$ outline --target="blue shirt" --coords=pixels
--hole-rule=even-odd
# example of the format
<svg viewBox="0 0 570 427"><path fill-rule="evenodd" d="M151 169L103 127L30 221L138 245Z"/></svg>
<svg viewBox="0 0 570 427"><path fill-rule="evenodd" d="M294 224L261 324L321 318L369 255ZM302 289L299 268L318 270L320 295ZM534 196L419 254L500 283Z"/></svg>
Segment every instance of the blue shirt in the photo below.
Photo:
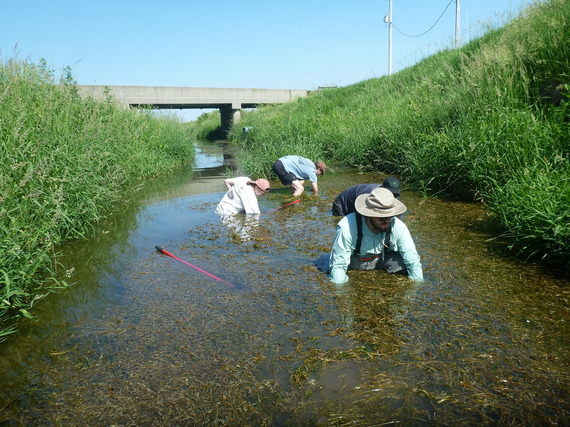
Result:
<svg viewBox="0 0 570 427"><path fill-rule="evenodd" d="M284 168L287 172L292 173L300 180L304 180L306 179L312 182L317 182L316 167L313 161L304 157L293 155L285 156L278 159L283 163Z"/></svg>
<svg viewBox="0 0 570 427"><path fill-rule="evenodd" d="M341 219L337 225L329 265L330 269L329 278L335 283L340 284L349 280L346 272L357 241L357 215L353 213ZM423 281L423 273L419 255L416 250L412 237L405 223L395 217L391 221L390 250L399 252L406 267L410 278L417 281ZM372 254L381 254L386 233L373 233L366 224L365 217L362 215L362 241L359 255Z"/></svg>

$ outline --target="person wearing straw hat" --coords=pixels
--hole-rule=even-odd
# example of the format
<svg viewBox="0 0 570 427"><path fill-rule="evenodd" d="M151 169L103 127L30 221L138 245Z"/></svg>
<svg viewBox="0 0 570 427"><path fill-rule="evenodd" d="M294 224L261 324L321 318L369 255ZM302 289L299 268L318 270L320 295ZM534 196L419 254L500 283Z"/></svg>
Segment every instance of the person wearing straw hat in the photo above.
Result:
<svg viewBox="0 0 570 427"><path fill-rule="evenodd" d="M396 199L390 190L381 187L374 189L371 193L359 195L355 202L356 212L349 214L340 220L335 231L335 236L329 260L329 277L332 282L339 284L348 282L347 270L384 270L390 273L407 274L412 280L423 281L423 275L421 263L414 242L406 225L396 216L403 214L407 209L403 203Z"/></svg>
<svg viewBox="0 0 570 427"><path fill-rule="evenodd" d="M283 185L291 187L293 196L301 195L304 191L304 180L309 180L312 186L314 195L318 195L317 175L325 175L327 167L325 163L321 161L314 162L307 158L300 156L291 155L282 157L275 161L272 167L273 170Z"/></svg>
<svg viewBox="0 0 570 427"><path fill-rule="evenodd" d="M387 188L393 193L396 199L400 200L401 186L400 182L396 177L390 176L385 178L382 184L361 184L350 187L339 194L334 200L332 206L332 216L345 216L351 213L355 212L355 201L358 196L362 194L369 194L375 189L380 187Z"/></svg>
<svg viewBox="0 0 570 427"><path fill-rule="evenodd" d="M216 207L215 213L221 215L232 215L241 212L248 214L260 214L257 197L267 194L270 188L270 184L268 180L261 178L253 182L249 177L236 177L234 178L229 178L224 181L227 188L226 192L222 199Z"/></svg>

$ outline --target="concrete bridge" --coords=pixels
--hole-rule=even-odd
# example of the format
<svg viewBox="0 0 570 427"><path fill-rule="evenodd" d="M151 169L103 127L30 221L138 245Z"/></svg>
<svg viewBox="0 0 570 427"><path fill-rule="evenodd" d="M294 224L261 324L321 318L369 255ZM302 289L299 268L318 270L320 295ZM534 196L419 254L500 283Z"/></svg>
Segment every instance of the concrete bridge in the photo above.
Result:
<svg viewBox="0 0 570 427"><path fill-rule="evenodd" d="M308 90L276 89L248 89L226 88L176 87L150 86L117 86L95 85L77 85L80 94L98 99L104 99L109 95L115 99L117 103L130 107L147 106L154 109L185 109L218 108L221 115L221 126L225 134L233 123L238 123L240 119L240 110L244 108L255 108L260 105L285 103L307 95Z"/></svg>

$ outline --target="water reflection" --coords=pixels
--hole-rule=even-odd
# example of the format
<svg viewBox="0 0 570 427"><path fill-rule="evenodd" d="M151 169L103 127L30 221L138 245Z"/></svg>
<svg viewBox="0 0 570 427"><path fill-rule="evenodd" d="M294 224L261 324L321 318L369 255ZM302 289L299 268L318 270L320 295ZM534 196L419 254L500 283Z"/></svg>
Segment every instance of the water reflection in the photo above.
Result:
<svg viewBox="0 0 570 427"><path fill-rule="evenodd" d="M233 215L221 215L220 218L221 222L226 226L237 239L240 239L245 241L253 239L255 230L259 225L259 214L237 214Z"/></svg>

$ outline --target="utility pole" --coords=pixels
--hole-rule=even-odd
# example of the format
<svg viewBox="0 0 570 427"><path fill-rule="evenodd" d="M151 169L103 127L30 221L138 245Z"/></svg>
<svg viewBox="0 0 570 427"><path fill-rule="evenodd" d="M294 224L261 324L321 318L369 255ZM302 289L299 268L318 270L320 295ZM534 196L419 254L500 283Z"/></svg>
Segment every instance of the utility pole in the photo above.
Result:
<svg viewBox="0 0 570 427"><path fill-rule="evenodd" d="M455 36L455 49L459 48L460 42L460 0L456 0L456 15Z"/></svg>
<svg viewBox="0 0 570 427"><path fill-rule="evenodd" d="M385 16L384 18L384 22L389 24L388 25L389 30L388 43L388 75L392 75L392 0L389 0L389 15Z"/></svg>

